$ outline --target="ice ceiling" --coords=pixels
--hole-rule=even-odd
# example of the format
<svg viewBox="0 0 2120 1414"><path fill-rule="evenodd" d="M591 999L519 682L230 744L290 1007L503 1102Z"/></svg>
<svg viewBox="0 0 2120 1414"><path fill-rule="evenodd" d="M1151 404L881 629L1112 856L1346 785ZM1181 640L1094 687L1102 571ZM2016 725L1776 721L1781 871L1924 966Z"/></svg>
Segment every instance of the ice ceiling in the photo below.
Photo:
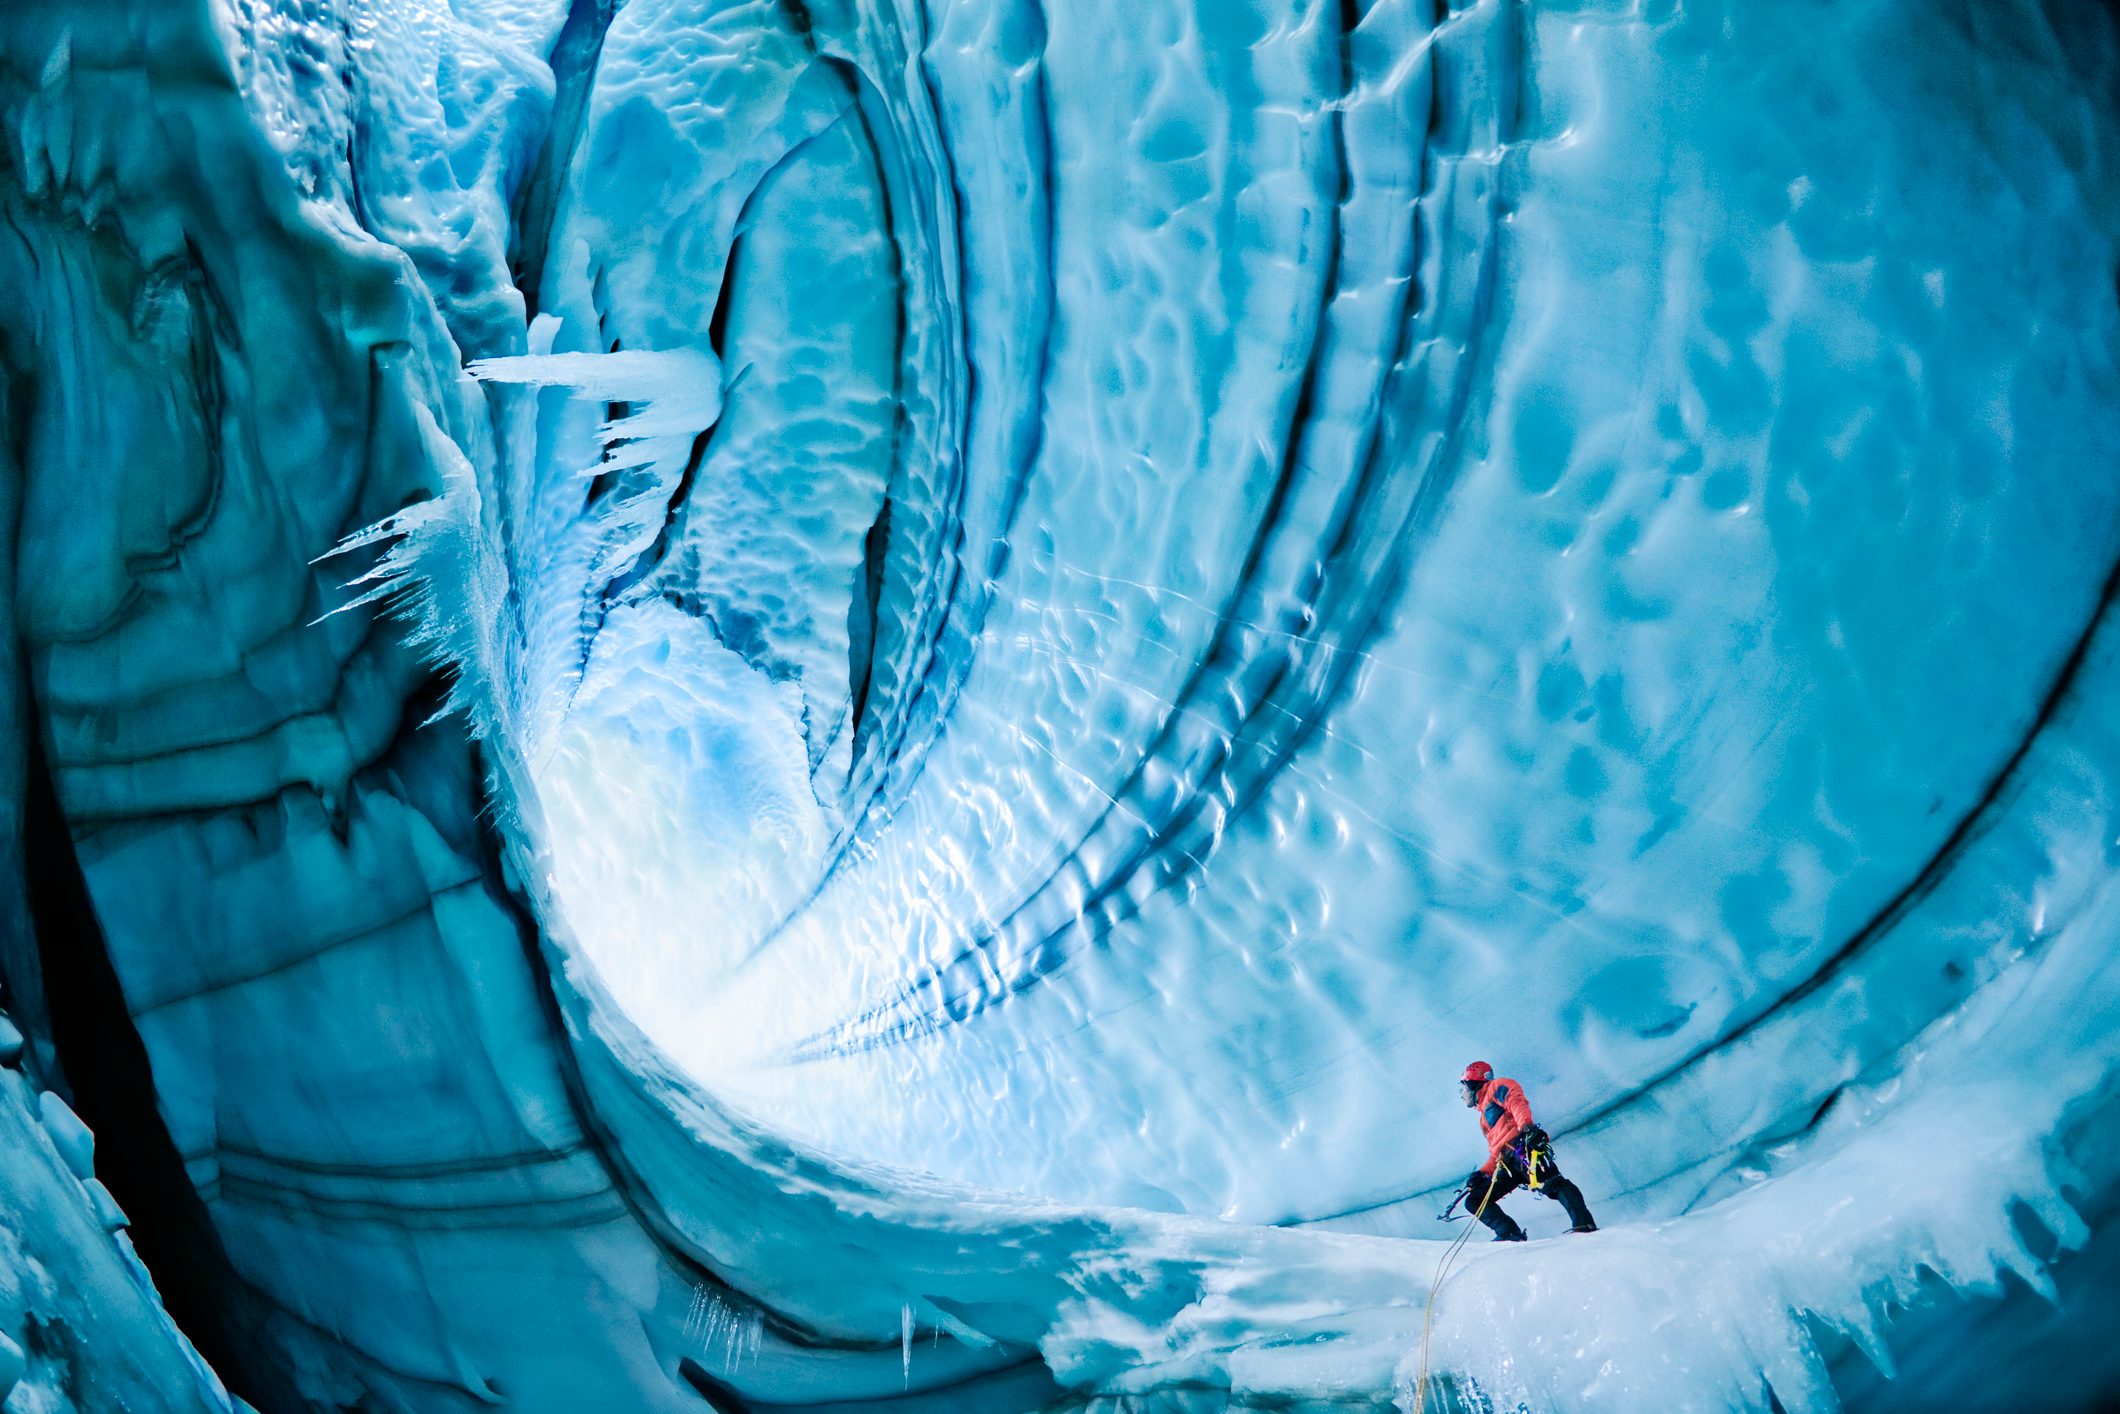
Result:
<svg viewBox="0 0 2120 1414"><path fill-rule="evenodd" d="M1440 1206L1482 1148L1453 1080L1476 1055L1521 1078L1607 1231L1471 1256L1437 1303L1429 1398L1462 1409L1895 1408L2007 1394L2042 1361L2057 1410L2120 1393L2106 1218L2118 1206L2120 634L2120 27L2068 0L1339 0L778 0L57 0L0 14L0 587L17 632L0 661L6 999L29 1069L133 1155L119 1193L177 1327L258 1408L1022 1411L1412 1408ZM112 1295L40 1288L0 1248L0 1330L64 1318L88 1336L25 1344L30 1408L227 1407L195 1358L147 1374ZM25 1219L29 1255L78 1249Z"/></svg>

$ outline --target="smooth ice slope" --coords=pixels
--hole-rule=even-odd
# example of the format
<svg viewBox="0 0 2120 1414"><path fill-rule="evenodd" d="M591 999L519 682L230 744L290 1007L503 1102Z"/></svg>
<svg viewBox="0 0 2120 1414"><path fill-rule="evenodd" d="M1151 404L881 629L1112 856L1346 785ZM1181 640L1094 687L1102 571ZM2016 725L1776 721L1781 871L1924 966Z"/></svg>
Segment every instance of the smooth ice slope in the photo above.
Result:
<svg viewBox="0 0 2120 1414"><path fill-rule="evenodd" d="M1435 1391L1469 1408L1829 1408L1851 1351L1930 1364L1953 1327L1888 1320L1888 1306L2026 1281L2113 1205L2115 651L2108 615L2120 556L2115 35L2110 16L2031 0L1742 3L856 3L72 0L0 18L0 269L23 298L0 313L21 687L175 1145L260 1319L243 1359L318 1406L1020 1409L1112 1398L1152 1407L1409 1405L1443 1198L1479 1150L1451 1081L1476 1053L1525 1080L1607 1232L1472 1256L1435 1310ZM2059 1360L2114 1297L2075 1288ZM36 997L38 951L9 938L9 996Z"/></svg>

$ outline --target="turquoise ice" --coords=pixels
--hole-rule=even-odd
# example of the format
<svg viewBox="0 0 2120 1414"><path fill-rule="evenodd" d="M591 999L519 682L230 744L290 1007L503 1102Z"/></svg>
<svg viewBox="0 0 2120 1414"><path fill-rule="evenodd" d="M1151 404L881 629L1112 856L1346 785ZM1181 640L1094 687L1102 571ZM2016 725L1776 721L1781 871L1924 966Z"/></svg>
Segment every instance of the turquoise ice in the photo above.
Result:
<svg viewBox="0 0 2120 1414"><path fill-rule="evenodd" d="M54 0L0 17L0 590L16 631L0 647L0 952L27 1134L45 1088L162 1157L103 1192L0 1156L0 1195L37 1194L29 1247L128 1274L99 1200L123 1207L174 1316L68 1297L103 1323L72 1358L210 1405L223 1397L176 1327L258 1408L1027 1410L1413 1407L1439 1211L1480 1148L1453 1081L1474 1056L1522 1079L1606 1231L1469 1256L1435 1306L1431 1397L1491 1409L1908 1408L2008 1394L2036 1364L2057 1410L2120 1390L2109 1326L2119 851L2120 31L2101 9L2046 0L1510 0L1102 5L1066 0ZM0 1336L61 1313L15 1252L0 1244ZM21 1376L40 1398L117 1407L49 1360ZM84 905L56 903L44 861L79 869ZM1557 1209L1515 1201L1535 1238L1560 1231Z"/></svg>

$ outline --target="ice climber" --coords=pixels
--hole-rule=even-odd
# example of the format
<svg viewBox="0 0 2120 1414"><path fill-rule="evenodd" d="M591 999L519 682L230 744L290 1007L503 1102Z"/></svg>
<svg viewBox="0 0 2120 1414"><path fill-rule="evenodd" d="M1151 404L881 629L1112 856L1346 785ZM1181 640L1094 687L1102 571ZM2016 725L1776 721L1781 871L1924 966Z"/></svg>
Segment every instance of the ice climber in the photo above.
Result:
<svg viewBox="0 0 2120 1414"><path fill-rule="evenodd" d="M1467 1066L1460 1081L1465 1106L1475 1109L1490 1152L1486 1162L1468 1176L1463 1203L1493 1232L1495 1241L1524 1241L1526 1233L1497 1203L1501 1197L1521 1186L1561 1203L1569 1215L1574 1233L1596 1231L1596 1225L1580 1190L1560 1173L1552 1154L1550 1139L1536 1124L1521 1085L1511 1078L1496 1077L1490 1064L1479 1060Z"/></svg>

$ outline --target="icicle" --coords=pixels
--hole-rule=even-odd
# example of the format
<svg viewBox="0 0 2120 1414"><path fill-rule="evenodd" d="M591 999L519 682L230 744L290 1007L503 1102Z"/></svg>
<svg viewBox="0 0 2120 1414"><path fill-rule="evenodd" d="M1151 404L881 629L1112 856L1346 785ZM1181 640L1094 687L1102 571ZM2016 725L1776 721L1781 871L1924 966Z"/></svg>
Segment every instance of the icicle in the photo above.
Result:
<svg viewBox="0 0 2120 1414"><path fill-rule="evenodd" d="M704 1287L693 1286L683 1328L687 1338L696 1341L703 1341L710 1303L713 1299Z"/></svg>
<svg viewBox="0 0 2120 1414"><path fill-rule="evenodd" d="M763 1313L755 1310L740 1313L706 1286L694 1286L683 1326L687 1338L695 1342L703 1354L715 1356L723 1374L739 1371L746 1361L756 1362L763 1344Z"/></svg>

